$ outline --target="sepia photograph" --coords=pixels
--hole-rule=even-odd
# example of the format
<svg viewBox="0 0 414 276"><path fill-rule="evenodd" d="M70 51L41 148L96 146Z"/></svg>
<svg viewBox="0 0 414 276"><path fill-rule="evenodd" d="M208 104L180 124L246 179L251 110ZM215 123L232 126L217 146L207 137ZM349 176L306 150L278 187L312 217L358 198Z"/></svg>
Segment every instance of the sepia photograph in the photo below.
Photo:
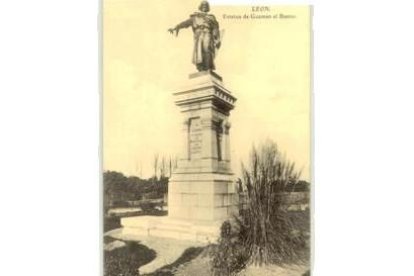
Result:
<svg viewBox="0 0 414 276"><path fill-rule="evenodd" d="M164 275L238 275L243 276L254 275L311 276L312 230L311 223L312 198L311 59L311 6L240 5L228 6L193 0L151 1L103 0L102 48L103 60L102 132L103 196L103 272L105 276Z"/></svg>
<svg viewBox="0 0 414 276"><path fill-rule="evenodd" d="M376 276L412 275L414 239L412 168L414 152L414 80L413 0L388 2L347 0L316 1L240 0L45 0L23 1L0 1L0 164L1 256L0 275L87 276Z"/></svg>

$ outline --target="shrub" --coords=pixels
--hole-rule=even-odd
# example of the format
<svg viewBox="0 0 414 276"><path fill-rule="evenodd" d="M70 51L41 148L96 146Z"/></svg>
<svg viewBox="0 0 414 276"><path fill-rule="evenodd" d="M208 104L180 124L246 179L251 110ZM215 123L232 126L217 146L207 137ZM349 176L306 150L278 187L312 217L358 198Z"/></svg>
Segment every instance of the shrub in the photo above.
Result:
<svg viewBox="0 0 414 276"><path fill-rule="evenodd" d="M244 186L246 187L247 204L240 217L236 219L239 232L239 241L243 246L252 263L261 265L263 263L278 263L296 260L300 257L305 243L302 235L295 234L295 227L285 204L286 196L286 187L298 181L299 173L295 171L294 163L289 162L278 150L277 145L273 142L269 141L257 148L253 147L250 157L250 165L246 167L242 164Z"/></svg>
<svg viewBox="0 0 414 276"><path fill-rule="evenodd" d="M109 251L105 251L104 256L104 276L112 276L116 275L129 276L139 276L138 268L148 263L155 258L156 254L154 250L148 248L136 242L127 241L125 247L117 248L113 250Z"/></svg>
<svg viewBox="0 0 414 276"><path fill-rule="evenodd" d="M232 228L230 223L227 221L222 224L221 229L221 233L219 241L217 246L212 249L211 259L212 273L215 276L225 276L234 275L245 267L248 258L242 244L240 244L236 237L232 232Z"/></svg>
<svg viewBox="0 0 414 276"><path fill-rule="evenodd" d="M105 232L122 227L120 223L120 218L116 217L114 217L104 216L104 232Z"/></svg>
<svg viewBox="0 0 414 276"><path fill-rule="evenodd" d="M156 203L149 201L143 201L139 203L139 206L143 212L144 213L146 214L150 214L156 211L155 206L156 208Z"/></svg>

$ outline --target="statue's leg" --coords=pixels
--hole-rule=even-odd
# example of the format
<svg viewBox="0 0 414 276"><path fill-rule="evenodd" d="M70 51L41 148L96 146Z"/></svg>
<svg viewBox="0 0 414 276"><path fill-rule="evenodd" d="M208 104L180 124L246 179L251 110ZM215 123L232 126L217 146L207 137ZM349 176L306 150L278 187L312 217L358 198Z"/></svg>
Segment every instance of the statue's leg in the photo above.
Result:
<svg viewBox="0 0 414 276"><path fill-rule="evenodd" d="M193 63L196 67L198 71L204 71L203 62L203 54L202 38L203 38L201 30L197 30L194 34L194 42L193 59Z"/></svg>
<svg viewBox="0 0 414 276"><path fill-rule="evenodd" d="M203 62L204 70L214 70L213 56L212 53L213 49L211 48L212 44L212 37L210 33L207 32L203 34L202 40L202 44Z"/></svg>

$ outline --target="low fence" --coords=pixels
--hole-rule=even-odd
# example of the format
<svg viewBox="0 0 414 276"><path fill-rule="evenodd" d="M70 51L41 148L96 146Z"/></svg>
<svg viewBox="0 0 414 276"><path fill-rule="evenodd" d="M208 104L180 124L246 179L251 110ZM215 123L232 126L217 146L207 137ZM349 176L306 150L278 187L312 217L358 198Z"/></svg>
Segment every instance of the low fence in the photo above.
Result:
<svg viewBox="0 0 414 276"><path fill-rule="evenodd" d="M285 193L281 193L281 195L285 197L284 200L287 209L290 210L294 211L303 210L301 211L308 209L310 206L310 192L287 192ZM238 203L239 207L241 210L245 210L247 207L248 201L248 197L246 192L241 192L243 193L239 193L239 199Z"/></svg>
<svg viewBox="0 0 414 276"><path fill-rule="evenodd" d="M132 201L128 201L122 202L125 204L110 207L108 211L107 210L107 215L113 217L124 217L142 215L142 212L147 213L152 210L157 211L166 211L166 202L162 199L147 199Z"/></svg>

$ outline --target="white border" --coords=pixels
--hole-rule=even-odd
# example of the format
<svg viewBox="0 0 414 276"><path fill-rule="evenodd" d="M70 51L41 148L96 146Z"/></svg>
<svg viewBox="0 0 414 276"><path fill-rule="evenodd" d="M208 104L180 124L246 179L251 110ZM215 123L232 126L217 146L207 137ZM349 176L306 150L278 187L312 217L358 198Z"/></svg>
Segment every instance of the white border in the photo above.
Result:
<svg viewBox="0 0 414 276"><path fill-rule="evenodd" d="M315 3L314 16L315 165L315 276L410 275L412 271L411 261L414 245L412 211L413 182L412 178L414 98L412 77L414 58L412 2L395 1L385 4L374 1L332 1ZM98 146L99 137L98 82L96 76L98 69L96 19L98 3L94 1L2 1L0 9L0 30L2 41L0 45L0 155L1 181L0 207L2 211L0 275L98 275L100 267L99 253Z"/></svg>

